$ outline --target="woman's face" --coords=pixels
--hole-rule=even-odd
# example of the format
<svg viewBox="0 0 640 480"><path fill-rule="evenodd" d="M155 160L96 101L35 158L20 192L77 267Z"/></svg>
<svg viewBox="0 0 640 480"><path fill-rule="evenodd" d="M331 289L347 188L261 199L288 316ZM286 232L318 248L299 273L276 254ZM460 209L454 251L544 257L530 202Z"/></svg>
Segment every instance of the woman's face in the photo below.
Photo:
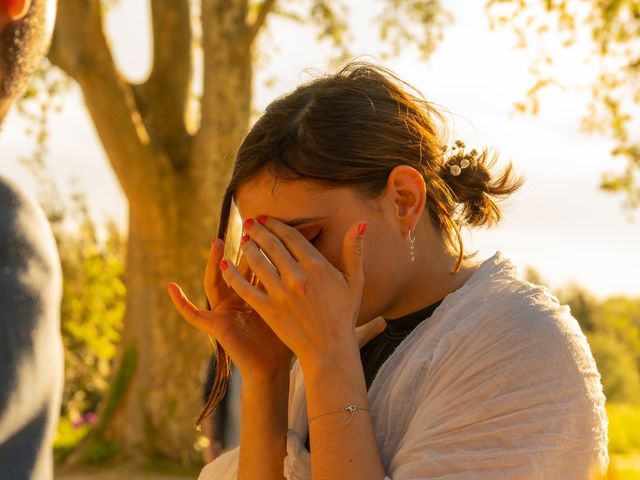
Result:
<svg viewBox="0 0 640 480"><path fill-rule="evenodd" d="M277 219L299 230L332 265L338 268L341 261L343 239L349 227L360 220L366 220L368 225L364 240L364 265L365 283L357 325L362 325L382 314L389 306L402 279L402 269L392 254L407 246L402 234L400 224L394 220L393 210L387 203L384 196L378 199L362 199L351 189L320 186L317 182L306 180L285 181L279 178L276 183L274 176L266 171L241 186L236 193L236 203L243 221L263 214Z"/></svg>

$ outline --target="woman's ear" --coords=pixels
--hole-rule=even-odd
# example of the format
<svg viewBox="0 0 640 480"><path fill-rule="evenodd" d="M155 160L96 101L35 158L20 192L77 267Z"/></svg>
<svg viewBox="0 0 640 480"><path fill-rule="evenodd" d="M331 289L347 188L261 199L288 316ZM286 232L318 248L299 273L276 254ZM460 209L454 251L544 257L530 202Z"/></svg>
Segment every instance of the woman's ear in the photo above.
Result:
<svg viewBox="0 0 640 480"><path fill-rule="evenodd" d="M397 219L401 222L402 226L403 234L407 233L415 227L419 220L424 210L426 202L426 185L423 176L415 169L407 165L399 165L392 170L387 180L387 187L385 196L392 205Z"/></svg>

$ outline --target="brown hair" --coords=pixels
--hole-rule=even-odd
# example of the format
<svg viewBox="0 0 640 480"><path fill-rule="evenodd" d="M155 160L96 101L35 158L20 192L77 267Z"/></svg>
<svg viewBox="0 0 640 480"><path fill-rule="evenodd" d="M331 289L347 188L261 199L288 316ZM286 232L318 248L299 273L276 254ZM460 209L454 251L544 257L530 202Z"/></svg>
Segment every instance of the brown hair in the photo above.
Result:
<svg viewBox="0 0 640 480"><path fill-rule="evenodd" d="M351 62L337 73L318 78L273 101L245 137L239 148L221 207L218 238L226 239L233 197L240 186L267 168L277 178L314 180L328 187L349 186L365 198L374 198L383 192L390 172L398 165L409 165L421 173L427 186L426 209L434 226L440 231L447 248L459 256L454 271L458 271L463 260L474 255L464 255L460 226L491 226L500 220L501 212L493 197L506 197L521 186L523 178L513 178L511 162L495 180L490 172L498 156L489 154L488 150L465 152L463 143L458 140L450 150L441 143L437 126L444 126L443 116L412 87L385 68L364 62ZM212 391L197 423L213 412L226 391L230 369L228 356L217 342L215 350L217 365ZM464 169L456 170L462 162Z"/></svg>

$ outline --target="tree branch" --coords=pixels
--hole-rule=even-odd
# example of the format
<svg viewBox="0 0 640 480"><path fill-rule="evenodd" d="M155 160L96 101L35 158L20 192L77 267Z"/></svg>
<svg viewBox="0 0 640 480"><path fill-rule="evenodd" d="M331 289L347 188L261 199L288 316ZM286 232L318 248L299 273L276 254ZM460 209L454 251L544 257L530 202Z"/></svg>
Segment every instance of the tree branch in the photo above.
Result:
<svg viewBox="0 0 640 480"><path fill-rule="evenodd" d="M249 34L251 43L253 43L259 32L263 26L268 15L272 11L274 6L275 6L276 0L264 0L262 4L260 5L258 13L253 23L249 28L250 32Z"/></svg>
<svg viewBox="0 0 640 480"><path fill-rule="evenodd" d="M252 61L249 28L246 22L248 6L246 0L202 0L202 17L204 69L203 94L201 102L201 124L195 140L190 167L197 176L204 179L202 187L219 191L223 190L224 174L233 160L234 153L246 130L250 116L252 84Z"/></svg>
<svg viewBox="0 0 640 480"><path fill-rule="evenodd" d="M142 85L134 87L134 91L140 112L154 141L162 145L175 165L185 162L188 156L189 140L185 124L185 116L192 77L192 37L189 0L151 0L151 7L153 38L153 67L149 79Z"/></svg>
<svg viewBox="0 0 640 480"><path fill-rule="evenodd" d="M138 210L147 216L154 213L153 208L160 208L160 200L167 189L163 182L172 177L167 175L171 166L166 156L153 145L137 108L131 89L116 68L102 26L101 6L99 0L61 0L58 5L58 11L52 44L49 54L50 61L77 81L83 92L85 101L103 146L132 210Z"/></svg>

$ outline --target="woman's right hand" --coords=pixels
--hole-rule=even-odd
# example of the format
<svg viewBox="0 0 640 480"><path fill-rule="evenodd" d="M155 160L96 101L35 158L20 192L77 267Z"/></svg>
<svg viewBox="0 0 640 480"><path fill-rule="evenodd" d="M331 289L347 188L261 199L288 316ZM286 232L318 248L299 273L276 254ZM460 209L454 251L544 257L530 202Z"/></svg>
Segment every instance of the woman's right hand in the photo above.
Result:
<svg viewBox="0 0 640 480"><path fill-rule="evenodd" d="M229 355L239 370L244 382L249 381L269 382L278 375L288 371L293 354L290 350L255 311L226 284L221 275L220 262L224 253L224 242L217 238L212 245L204 276L204 288L212 310L201 310L191 303L177 284L172 282L167 285L167 289L176 309L191 324L200 330L213 336L222 346ZM238 266L240 273L250 281L251 272L243 256Z"/></svg>

